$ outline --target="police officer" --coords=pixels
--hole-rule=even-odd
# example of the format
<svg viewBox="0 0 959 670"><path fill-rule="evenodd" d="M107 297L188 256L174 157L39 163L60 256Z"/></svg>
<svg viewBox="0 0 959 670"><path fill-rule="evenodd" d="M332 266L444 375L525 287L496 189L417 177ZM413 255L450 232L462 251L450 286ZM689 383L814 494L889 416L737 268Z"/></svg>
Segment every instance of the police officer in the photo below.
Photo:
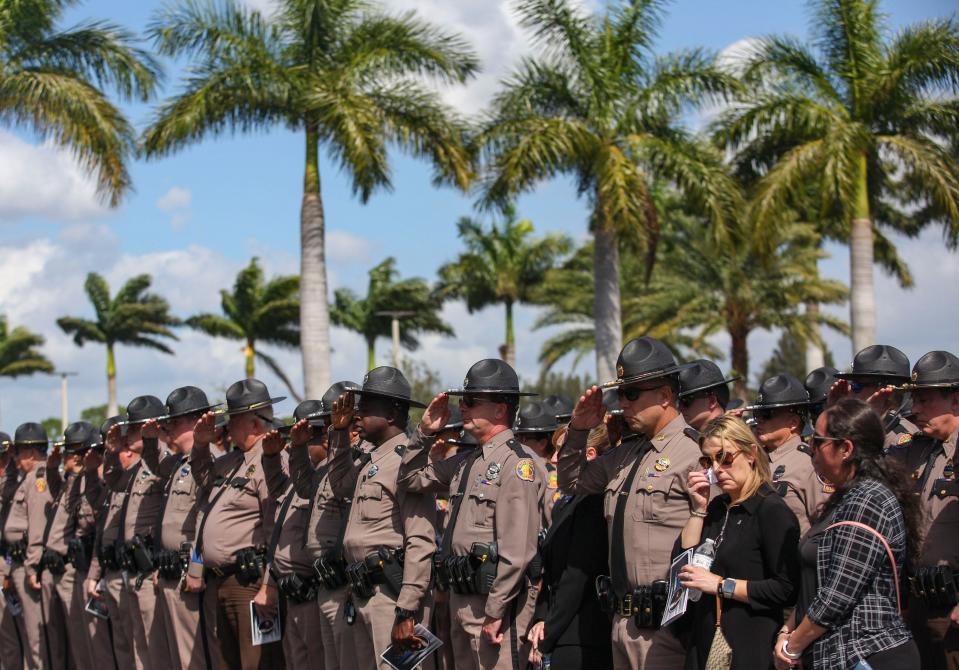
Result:
<svg viewBox="0 0 959 670"><path fill-rule="evenodd" d="M574 406L573 401L567 396L560 394L551 394L541 398L541 402L545 410L555 415L558 424L566 424L571 417Z"/></svg>
<svg viewBox="0 0 959 670"><path fill-rule="evenodd" d="M530 451L516 441L511 430L521 395L516 372L502 360L486 359L471 366L461 389L437 395L430 404L404 455L399 477L404 488L413 491L449 493L452 501L447 527L436 560L438 585L450 589L451 633L457 668L484 670L512 668L527 657L525 637L533 609L526 606L531 593L529 568L535 557L541 517L542 475ZM465 429L480 445L443 461L429 461L428 453L435 436L449 421L448 397L461 396L459 406Z"/></svg>
<svg viewBox="0 0 959 670"><path fill-rule="evenodd" d="M848 394L869 403L882 416L884 427L887 432L885 446L888 451L891 447L906 446L919 429L905 417L906 412L903 393L893 387L909 382L910 366L908 357L896 347L878 344L867 347L856 354L850 371L836 373L837 382L833 387L827 400L827 405Z"/></svg>
<svg viewBox="0 0 959 670"><path fill-rule="evenodd" d="M545 483L543 487L541 533L541 538L551 523L553 506L561 495L558 489L556 468L553 462L554 450L552 438L559 426L556 416L556 406L548 407L543 402L532 400L520 407L513 429L514 436L527 450L533 453L539 470L545 475Z"/></svg>
<svg viewBox="0 0 959 670"><path fill-rule="evenodd" d="M29 670L52 667L49 643L46 634L46 626L41 605L40 561L42 554L42 541L46 518L46 510L52 499L47 480L45 463L49 442L46 432L40 424L29 422L20 425L15 432L14 449L17 465L24 475L17 488L3 530L3 537L11 564L9 574L13 589L21 603L23 624L23 646L25 665Z"/></svg>
<svg viewBox="0 0 959 670"><path fill-rule="evenodd" d="M809 416L808 429L811 435L816 420L825 407L829 392L835 383L838 370L830 366L825 366L815 369L808 373L804 381L804 386L809 395L810 403L808 408Z"/></svg>
<svg viewBox="0 0 959 670"><path fill-rule="evenodd" d="M414 632L415 623L428 618L428 589L435 543L435 504L432 498L401 489L396 482L405 444L409 407L425 407L410 397L410 385L399 370L384 365L372 370L364 377L361 391L344 393L334 404L332 416L331 455L331 481L334 495L353 497L344 539L344 548L355 618L351 634L358 668L390 667L379 662L379 656L391 643L406 648L416 648L420 643ZM355 412L360 437L374 446L368 466L358 467L353 459L349 431L354 419L354 392L360 395L359 405Z"/></svg>
<svg viewBox="0 0 959 670"><path fill-rule="evenodd" d="M48 460L48 483L54 498L42 536L43 551L41 559L42 600L46 622L61 620L66 624L66 635L49 635L53 668L65 667L68 656L79 670L94 669L90 632L86 626L84 579L93 543L83 544L78 534L80 508L84 493L99 500L101 486L95 470L91 474L86 474L85 458L94 441L97 429L89 422L79 421L69 425L63 435L63 464L66 477L63 481L54 461Z"/></svg>
<svg viewBox="0 0 959 670"><path fill-rule="evenodd" d="M706 359L700 359L692 362L679 372L679 402L681 411L687 424L699 432L708 422L723 415L730 400L730 393L728 384L740 378L737 376L725 377L715 363Z"/></svg>
<svg viewBox="0 0 959 670"><path fill-rule="evenodd" d="M206 621L217 621L216 634L224 664L229 668L283 668L282 649L279 641L257 646L252 645L250 602L254 601L261 618L273 618L276 606L258 598L263 575L266 544L272 532L275 504L269 493L262 464L265 436L274 429L273 406L285 398L271 397L265 383L251 378L234 383L226 391L229 439L237 448L214 460L209 446L215 434L216 414L207 411L194 427L194 442L188 461L197 486L209 495L198 523L195 546L187 574L187 587L192 591L205 590L204 603Z"/></svg>
<svg viewBox="0 0 959 670"><path fill-rule="evenodd" d="M605 493L604 513L609 525L610 578L597 580L597 589L603 592L604 606L614 612L612 639L614 667L656 670L683 666L684 648L670 630L658 627L665 607L671 551L690 514L691 504L686 484L688 473L697 466L701 454L698 444L687 435L688 426L677 407L681 367L664 344L651 337L641 337L628 342L618 356L617 379L604 385L616 388L622 416L632 434L626 434L617 448L587 463L586 445L589 431L601 424L607 412L600 389L592 386L578 401L569 425L569 434L558 460L560 490L577 494Z"/></svg>
<svg viewBox="0 0 959 670"><path fill-rule="evenodd" d="M346 583L344 570L343 541L351 498L334 495L330 480L330 470L328 429L334 401L348 391L358 391L362 387L351 380L334 383L324 394L318 408L303 415L290 432L291 445L289 461L294 490L298 496L310 502L309 517L306 525L305 548L309 555L309 561L320 580L317 588L318 632L314 630L312 634L321 646L325 670L351 667L354 659L343 611ZM369 462L369 456L354 449L354 462L359 466ZM313 468L313 460L318 457L317 466Z"/></svg>
<svg viewBox="0 0 959 670"><path fill-rule="evenodd" d="M14 615L7 606L7 598L0 598L0 653L6 664L19 670L23 668L22 639L22 617ZM8 433L0 432L0 469L3 473L2 486L0 486L0 535L4 526L22 475L13 457L12 441ZM2 578L4 593L9 597L13 595L12 584L9 578L9 565L6 560L8 555L5 543L0 538L0 553L4 560L0 560L0 578Z"/></svg>
<svg viewBox="0 0 959 670"><path fill-rule="evenodd" d="M157 567L154 579L163 606L159 619L169 645L170 665L187 670L218 667L220 661L218 648L212 636L213 622L207 622L202 605L202 593L185 591L184 572L194 545L199 504L206 499L206 492L199 489L192 473L189 457L193 447L193 429L200 416L218 406L210 404L205 393L194 385L176 388L166 399L164 416L145 423L141 431L143 438L143 459L147 467L159 477L165 497L158 529L155 560ZM161 433L170 450L163 454L158 446Z"/></svg>
<svg viewBox="0 0 959 670"><path fill-rule="evenodd" d="M809 395L802 383L794 377L784 373L772 377L762 383L755 404L747 407L756 421L755 433L770 457L773 484L789 507L797 515L802 535L808 530L819 509L834 489L829 483L819 478L813 467L810 448L802 441L801 432L806 421L809 403Z"/></svg>
<svg viewBox="0 0 959 670"><path fill-rule="evenodd" d="M922 505L921 524L923 539L909 605L910 624L921 655L923 668L933 670L959 668L959 605L956 594L959 583L959 483L956 478L957 442L959 438L959 357L944 351L932 351L921 357L913 367L911 382L905 387L912 392L914 418L921 432L908 447L892 456L902 460L913 474Z"/></svg>

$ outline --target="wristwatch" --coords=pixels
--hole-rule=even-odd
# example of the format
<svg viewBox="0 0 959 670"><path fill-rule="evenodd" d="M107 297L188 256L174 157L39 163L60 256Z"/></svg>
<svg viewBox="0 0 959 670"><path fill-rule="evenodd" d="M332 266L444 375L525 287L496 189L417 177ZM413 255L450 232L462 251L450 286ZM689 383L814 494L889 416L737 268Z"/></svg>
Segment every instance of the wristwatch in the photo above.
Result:
<svg viewBox="0 0 959 670"><path fill-rule="evenodd" d="M736 580L729 578L727 578L722 581L720 591L720 596L724 599L733 599L736 586Z"/></svg>

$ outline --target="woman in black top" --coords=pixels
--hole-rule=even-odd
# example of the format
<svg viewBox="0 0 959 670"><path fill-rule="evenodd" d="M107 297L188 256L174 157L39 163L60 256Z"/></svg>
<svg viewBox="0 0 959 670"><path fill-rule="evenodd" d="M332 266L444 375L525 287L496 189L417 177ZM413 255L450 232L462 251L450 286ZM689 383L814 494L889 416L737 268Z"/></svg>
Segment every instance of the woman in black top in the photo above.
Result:
<svg viewBox="0 0 959 670"><path fill-rule="evenodd" d="M709 502L710 483L703 470L689 473L688 488L694 509L680 537L682 550L697 547L708 538L715 541L716 554L711 570L689 564L680 571L680 580L684 586L702 591L703 595L698 602L691 602L687 615L692 617L692 640L685 660L687 670L702 670L706 665L715 632L717 593L721 596L723 633L732 650L732 669L759 670L773 667L773 653L767 646L773 642L783 622L783 610L794 603L799 574L797 551L799 525L796 517L770 485L769 460L747 425L736 417L724 416L710 422L703 430L703 469L713 468L723 493Z"/></svg>
<svg viewBox="0 0 959 670"><path fill-rule="evenodd" d="M544 656L549 657L552 670L602 670L612 667L611 634L611 619L601 609L594 585L597 577L608 572L608 542L604 512L603 494L584 496L563 495L554 506L552 523L540 550L543 561L542 586L538 595L532 626L528 636L532 646L529 660L533 667L538 667ZM592 431L587 444L587 458L591 459L608 446L606 429L602 426Z"/></svg>
<svg viewBox="0 0 959 670"><path fill-rule="evenodd" d="M793 619L780 635L775 646L777 668L787 668L802 658L803 667L816 670L845 670L864 662L874 670L912 670L920 666L919 652L899 612L893 567L882 540L868 529L878 532L889 546L901 576L907 553L916 551L919 545L919 504L907 474L883 455L885 434L881 418L865 403L856 399L842 399L818 417L811 440L816 473L836 486L836 490L799 547L803 566L801 596ZM838 521L849 521L869 527L844 525L828 528Z"/></svg>

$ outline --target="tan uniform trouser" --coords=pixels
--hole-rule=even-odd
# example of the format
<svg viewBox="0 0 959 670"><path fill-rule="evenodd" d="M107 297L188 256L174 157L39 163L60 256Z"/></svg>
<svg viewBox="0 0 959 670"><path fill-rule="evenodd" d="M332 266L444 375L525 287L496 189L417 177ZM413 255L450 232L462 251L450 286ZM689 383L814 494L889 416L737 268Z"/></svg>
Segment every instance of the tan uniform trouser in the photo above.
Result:
<svg viewBox="0 0 959 670"><path fill-rule="evenodd" d="M285 617L283 621L282 646L287 670L326 670L322 635L320 634L321 622L321 615L316 601L297 603L287 599L285 610Z"/></svg>
<svg viewBox="0 0 959 670"><path fill-rule="evenodd" d="M391 670L390 666L380 660L380 655L391 643L391 632L395 617L395 599L385 591L381 585L374 585L374 594L370 599L353 598L357 617L351 628L352 640L355 657L353 664L344 666L358 670Z"/></svg>
<svg viewBox="0 0 959 670"><path fill-rule="evenodd" d="M511 612L509 607L502 623L501 632L503 636L502 644L494 645L483 636L482 629L485 618L486 595L475 595L449 594L449 608L451 620L451 642L457 670L513 670L513 653L517 655L519 667L525 667L529 653L525 637L532 611L526 605L528 590L522 587L516 607L517 616L515 626L511 626Z"/></svg>
<svg viewBox="0 0 959 670"><path fill-rule="evenodd" d="M435 591L434 596L434 606L431 631L443 642L443 646L434 654L434 665L437 670L455 670L455 663L451 637L451 626L449 602L449 592Z"/></svg>
<svg viewBox="0 0 959 670"><path fill-rule="evenodd" d="M679 640L667 629L656 630L636 627L633 618L626 618L616 615L613 622L612 638L613 661L615 670L634 670L639 667L645 670L673 670L684 666L685 652Z"/></svg>
<svg viewBox="0 0 959 670"><path fill-rule="evenodd" d="M59 620L65 624L65 635L61 637L59 633L50 637L54 668L63 668L68 654L76 670L93 670L94 666L91 642L85 620L91 616L84 612L85 602L82 579L78 579L76 569L68 563L63 574L56 576L47 571L42 574L43 601L47 622Z"/></svg>
<svg viewBox="0 0 959 670"><path fill-rule="evenodd" d="M3 669L22 670L23 666L23 653L21 640L25 639L22 616L14 617L7 609L5 598L0 598L0 656L0 665Z"/></svg>
<svg viewBox="0 0 959 670"><path fill-rule="evenodd" d="M201 637L201 608L203 604L203 595L199 593L185 593L180 588L180 581L159 577L157 586L159 597L163 603L162 622L165 638L169 646L170 656L166 666L186 670L203 670L220 667L221 661L217 643L212 634L212 627L208 625L210 617L204 615L202 623L206 625L206 645Z"/></svg>
<svg viewBox="0 0 959 670"><path fill-rule="evenodd" d="M22 620L24 634L22 638L25 667L29 670L37 670L50 667L47 656L45 633L42 616L41 605L41 593L30 586L28 581L27 571L22 564L11 569L11 579L23 609Z"/></svg>
<svg viewBox="0 0 959 670"><path fill-rule="evenodd" d="M230 670L280 670L284 667L282 647L280 641L256 647L252 644L250 612L250 603L258 592L259 585L243 586L232 576L230 577L211 577L206 582L204 605L206 613L215 616L215 636L218 641L224 667Z"/></svg>
<svg viewBox="0 0 959 670"><path fill-rule="evenodd" d="M133 611L135 604L124 586L124 581L120 571L108 571L104 579L107 591L103 595L107 605L112 626L114 655L118 666L124 669L136 668L138 670L144 670L144 666L139 658L134 655L134 616Z"/></svg>
<svg viewBox="0 0 959 670"><path fill-rule="evenodd" d="M342 588L336 591L320 589L316 603L319 619L319 628L322 646L323 666L324 670L338 670L350 668L355 659L350 631L351 626L345 624L344 609L346 598L346 589Z"/></svg>

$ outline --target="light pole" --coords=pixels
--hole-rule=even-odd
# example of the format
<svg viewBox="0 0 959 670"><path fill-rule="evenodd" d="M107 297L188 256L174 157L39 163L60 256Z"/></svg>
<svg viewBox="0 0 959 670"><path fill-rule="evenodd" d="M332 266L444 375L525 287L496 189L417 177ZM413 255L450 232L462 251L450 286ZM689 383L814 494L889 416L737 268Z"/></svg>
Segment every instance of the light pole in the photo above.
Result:
<svg viewBox="0 0 959 670"><path fill-rule="evenodd" d="M399 369L400 365L400 334L399 321L401 318L415 315L414 311L392 310L375 312L376 316L386 316L392 319L391 325L392 337L392 353L393 367Z"/></svg>
<svg viewBox="0 0 959 670"><path fill-rule="evenodd" d="M61 433L65 432L68 422L68 377L73 376L78 376L77 372L62 371L54 372L61 377Z"/></svg>

